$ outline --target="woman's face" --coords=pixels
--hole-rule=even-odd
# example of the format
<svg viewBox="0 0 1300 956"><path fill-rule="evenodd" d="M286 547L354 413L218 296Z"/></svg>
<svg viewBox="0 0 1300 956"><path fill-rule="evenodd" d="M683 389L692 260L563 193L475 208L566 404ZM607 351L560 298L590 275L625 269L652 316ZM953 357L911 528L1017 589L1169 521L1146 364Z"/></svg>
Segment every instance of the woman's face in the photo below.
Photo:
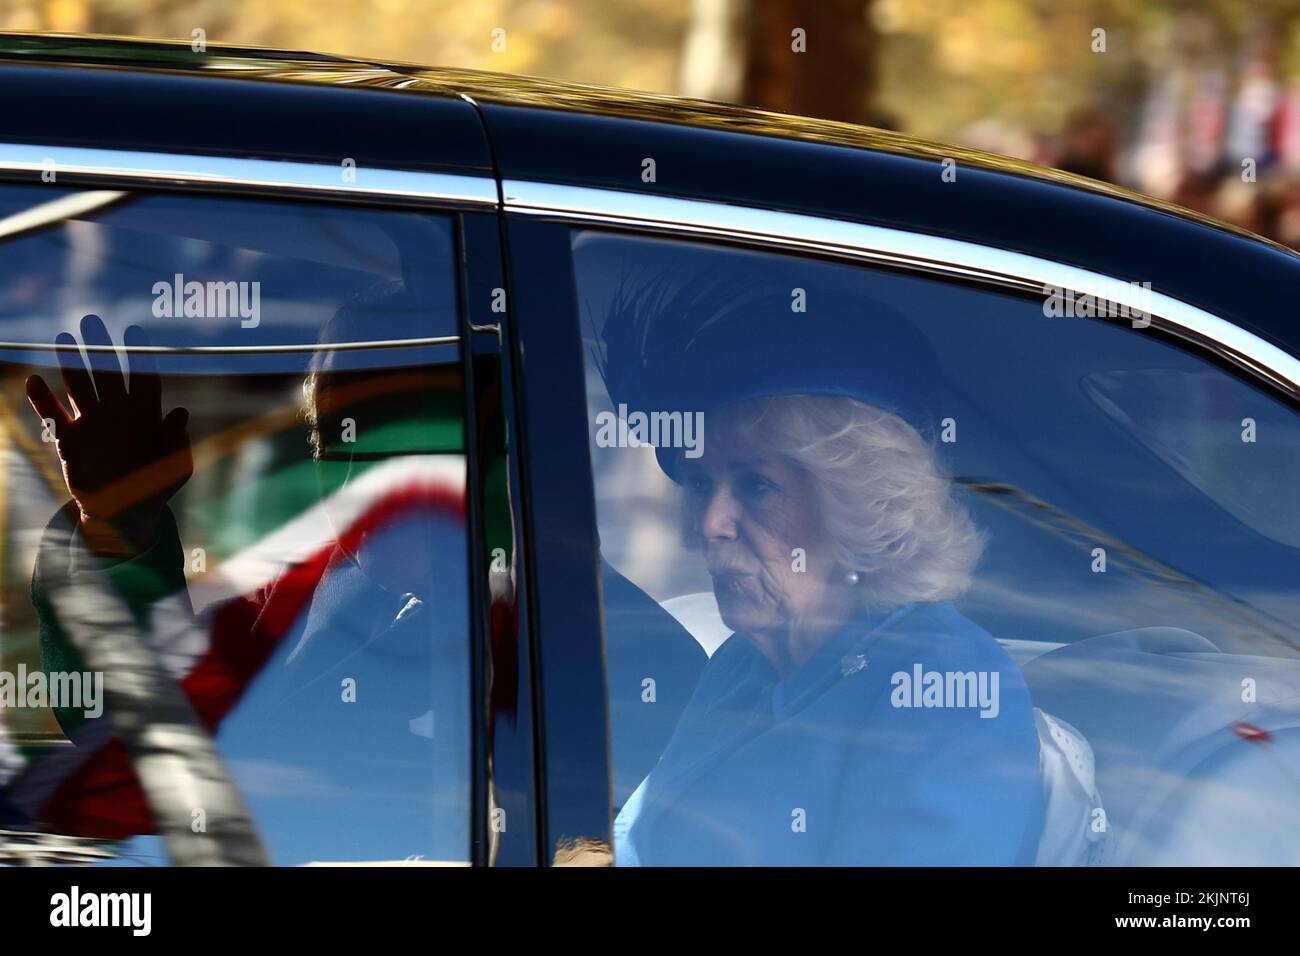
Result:
<svg viewBox="0 0 1300 956"><path fill-rule="evenodd" d="M696 459L682 459L680 472L692 530L701 537L722 619L734 631L751 634L831 623L841 614L843 582L837 579L836 547L823 520L812 475L788 459L771 453L733 429L721 427L710 433L704 454Z"/></svg>

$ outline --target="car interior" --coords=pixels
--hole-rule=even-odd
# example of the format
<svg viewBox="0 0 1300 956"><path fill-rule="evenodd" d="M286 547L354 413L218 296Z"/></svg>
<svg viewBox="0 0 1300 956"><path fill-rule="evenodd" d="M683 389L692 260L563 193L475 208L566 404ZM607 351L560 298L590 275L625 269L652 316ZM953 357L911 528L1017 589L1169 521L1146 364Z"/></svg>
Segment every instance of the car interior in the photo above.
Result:
<svg viewBox="0 0 1300 956"><path fill-rule="evenodd" d="M1040 843L1039 865L1216 865L1295 862L1297 842L1278 835L1277 821L1291 815L1300 783L1292 773L1300 743L1300 634L1294 626L1300 582L1292 489L1298 478L1295 413L1258 388L1174 343L1110 322L1044 316L1038 300L967 288L919 276L804 261L797 269L803 285L849 287L908 315L931 341L942 365L945 415L955 423L956 440L938 448L989 542L972 587L957 607L993 634L1025 676L1036 707L1047 821ZM637 634L685 629L710 656L730 636L701 567L674 542L672 487L655 473L653 457L617 469L593 450L606 574L607 638L614 676L618 654L630 654ZM588 237L574 244L580 284L589 282L597 318L607 275L618 270L634 241L641 256L672 256L651 241ZM629 760L632 708L611 704L617 791L625 795L646 759ZM695 268L719 272L765 258L765 253L695 246ZM608 407L599 378L588 377L591 408ZM1244 420L1271 437L1262 448Z"/></svg>

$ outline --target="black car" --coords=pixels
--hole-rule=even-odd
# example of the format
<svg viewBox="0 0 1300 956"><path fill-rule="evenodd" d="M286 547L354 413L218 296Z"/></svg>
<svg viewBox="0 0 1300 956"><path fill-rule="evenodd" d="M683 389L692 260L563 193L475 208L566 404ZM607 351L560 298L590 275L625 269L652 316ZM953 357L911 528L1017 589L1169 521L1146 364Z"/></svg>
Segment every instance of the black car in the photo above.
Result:
<svg viewBox="0 0 1300 956"><path fill-rule="evenodd" d="M0 861L214 863L1215 865L1300 863L1300 558L1300 334L1290 313L1300 289L1297 254L1235 228L1104 183L898 134L717 104L508 76L288 52L48 36L0 35L0 545Z"/></svg>

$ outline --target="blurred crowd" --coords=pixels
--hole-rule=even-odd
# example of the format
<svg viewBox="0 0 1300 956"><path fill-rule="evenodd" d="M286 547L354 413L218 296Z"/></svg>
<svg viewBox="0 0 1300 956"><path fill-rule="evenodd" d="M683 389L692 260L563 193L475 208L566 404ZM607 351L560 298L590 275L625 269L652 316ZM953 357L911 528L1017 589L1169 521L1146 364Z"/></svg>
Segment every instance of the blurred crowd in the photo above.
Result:
<svg viewBox="0 0 1300 956"><path fill-rule="evenodd" d="M1068 115L1059 134L1016 136L996 124L982 123L969 127L963 141L977 147L1020 156L1042 164L1138 190L1237 225L1290 246L1300 249L1300 76L1286 76L1268 47L1260 46L1232 69L1210 68L1172 70L1155 77L1132 121L1116 117L1116 111L1100 104L1078 107Z"/></svg>

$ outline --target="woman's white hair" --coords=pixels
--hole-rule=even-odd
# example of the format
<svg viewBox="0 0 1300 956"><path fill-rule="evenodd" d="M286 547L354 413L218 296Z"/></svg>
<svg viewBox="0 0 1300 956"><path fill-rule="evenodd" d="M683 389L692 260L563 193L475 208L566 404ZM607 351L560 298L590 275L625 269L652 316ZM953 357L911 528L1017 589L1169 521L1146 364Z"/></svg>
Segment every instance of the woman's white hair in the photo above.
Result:
<svg viewBox="0 0 1300 956"><path fill-rule="evenodd" d="M793 394L746 399L727 406L712 416L715 426L734 428L757 444L798 464L815 480L826 527L838 544L840 565L859 574L863 607L888 608L910 603L950 600L967 589L986 542L964 506L953 497L951 480L942 474L935 449L913 426L892 413L846 396Z"/></svg>

